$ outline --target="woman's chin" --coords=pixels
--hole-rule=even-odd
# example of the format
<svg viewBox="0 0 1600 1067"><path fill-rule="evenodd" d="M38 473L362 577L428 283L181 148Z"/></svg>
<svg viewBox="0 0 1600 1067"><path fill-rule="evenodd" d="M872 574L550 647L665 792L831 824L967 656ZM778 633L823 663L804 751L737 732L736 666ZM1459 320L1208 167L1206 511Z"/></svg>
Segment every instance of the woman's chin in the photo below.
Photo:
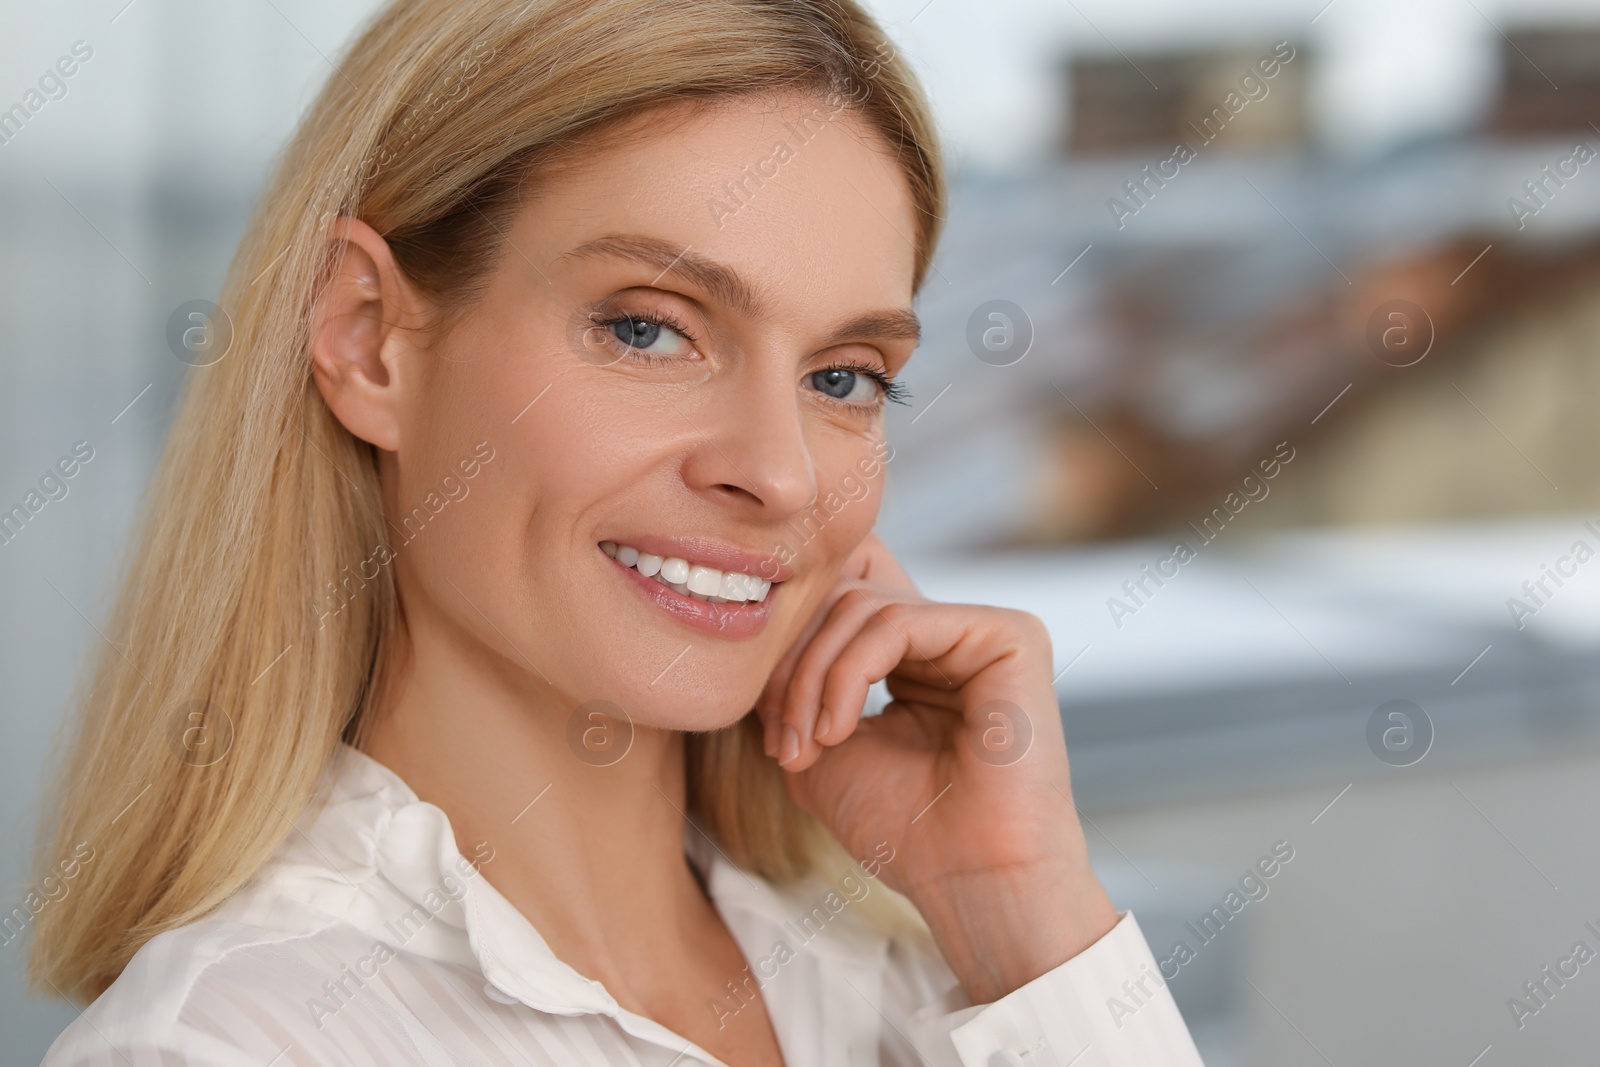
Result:
<svg viewBox="0 0 1600 1067"><path fill-rule="evenodd" d="M703 733L714 732L732 727L747 715L753 714L753 699L736 707L724 707L709 711L702 707L689 710L670 723L664 724L663 728L689 733Z"/></svg>
<svg viewBox="0 0 1600 1067"><path fill-rule="evenodd" d="M708 733L730 728L752 712L762 686L738 687L736 696L730 697L724 693L709 697L702 686L686 692L632 691L631 687L612 691L617 695L607 699L593 699L575 703L567 724L568 733L580 738L585 735L598 736L596 731L628 734L637 730L670 731L684 733Z"/></svg>

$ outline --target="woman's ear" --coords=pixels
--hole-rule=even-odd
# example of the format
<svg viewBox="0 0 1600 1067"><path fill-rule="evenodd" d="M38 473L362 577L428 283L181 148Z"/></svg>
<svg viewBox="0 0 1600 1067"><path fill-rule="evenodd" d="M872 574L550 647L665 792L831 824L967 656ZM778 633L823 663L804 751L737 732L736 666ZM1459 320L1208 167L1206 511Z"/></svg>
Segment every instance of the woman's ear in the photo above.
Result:
<svg viewBox="0 0 1600 1067"><path fill-rule="evenodd" d="M371 227L358 219L343 217L335 220L329 237L340 265L316 301L311 318L310 345L313 378L333 414L353 435L388 452L400 448L404 390L414 388L415 364L400 357L414 348L414 328L421 303L401 272L386 241Z"/></svg>

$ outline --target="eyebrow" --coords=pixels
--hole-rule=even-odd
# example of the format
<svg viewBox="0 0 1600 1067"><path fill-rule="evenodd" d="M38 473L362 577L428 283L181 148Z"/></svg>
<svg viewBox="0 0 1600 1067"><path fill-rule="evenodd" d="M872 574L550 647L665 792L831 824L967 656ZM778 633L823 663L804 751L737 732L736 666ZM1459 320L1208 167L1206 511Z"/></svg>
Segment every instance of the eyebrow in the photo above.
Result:
<svg viewBox="0 0 1600 1067"><path fill-rule="evenodd" d="M723 304L742 314L752 316L760 314L765 301L761 293L730 267L656 237L638 234L606 234L581 244L558 258L608 256L635 260L659 268L662 274L672 271L679 274ZM832 332L828 345L858 337L921 341L921 323L910 309L902 308L862 313L839 324Z"/></svg>

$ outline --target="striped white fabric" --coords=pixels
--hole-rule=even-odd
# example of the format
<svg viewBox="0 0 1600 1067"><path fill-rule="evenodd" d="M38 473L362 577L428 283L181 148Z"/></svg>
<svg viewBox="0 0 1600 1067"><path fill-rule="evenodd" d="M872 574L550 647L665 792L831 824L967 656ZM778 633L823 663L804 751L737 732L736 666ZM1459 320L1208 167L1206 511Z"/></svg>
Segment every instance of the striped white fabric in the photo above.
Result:
<svg viewBox="0 0 1600 1067"><path fill-rule="evenodd" d="M331 768L326 802L309 813L266 870L206 919L150 939L118 978L51 1046L43 1067L546 1067L723 1065L701 1047L618 1004L604 988L557 958L536 930L457 849L447 818L383 765L347 745ZM817 907L838 889L819 877L793 886L776 887L730 864L691 819L685 829L685 849L753 970L777 956L761 973L760 991L788 1067L840 1067L873 1064L942 1067L1195 1067L1202 1063L1167 989L1131 912L1090 949L991 1005L970 1005L950 969L924 940L882 934L849 908ZM1129 981L1144 991L1129 1014Z"/></svg>

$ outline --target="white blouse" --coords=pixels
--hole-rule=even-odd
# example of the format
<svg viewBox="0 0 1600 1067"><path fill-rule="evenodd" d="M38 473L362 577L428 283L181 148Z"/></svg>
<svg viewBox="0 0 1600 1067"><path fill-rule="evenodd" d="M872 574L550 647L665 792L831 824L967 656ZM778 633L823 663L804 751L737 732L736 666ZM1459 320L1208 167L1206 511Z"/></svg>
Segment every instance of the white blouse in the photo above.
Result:
<svg viewBox="0 0 1600 1067"><path fill-rule="evenodd" d="M446 817L379 762L347 746L330 767L325 803L312 807L263 872L204 919L154 937L137 952L120 976L50 1047L42 1067L411 1067L626 1065L726 1067L716 1057L666 1027L620 1006L604 988L555 956L537 930L459 853ZM949 967L924 940L878 932L821 876L781 888L738 869L688 820L684 848L748 962L788 1067L883 1064L904 1067L1204 1067L1131 912L1081 954L989 1005L971 1005Z"/></svg>

